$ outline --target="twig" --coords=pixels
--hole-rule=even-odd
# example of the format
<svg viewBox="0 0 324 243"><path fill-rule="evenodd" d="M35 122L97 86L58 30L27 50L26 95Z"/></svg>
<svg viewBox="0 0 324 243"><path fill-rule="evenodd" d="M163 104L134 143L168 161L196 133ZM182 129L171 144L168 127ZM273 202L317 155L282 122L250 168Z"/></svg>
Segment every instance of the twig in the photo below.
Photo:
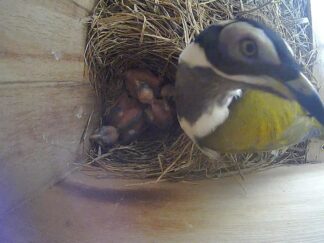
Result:
<svg viewBox="0 0 324 243"><path fill-rule="evenodd" d="M240 0L240 5L242 13L244 10L244 5L243 0Z"/></svg>
<svg viewBox="0 0 324 243"><path fill-rule="evenodd" d="M273 3L274 0L271 0L263 4L256 8L244 11L238 13L237 16L241 16L243 15L250 14L263 8L272 3Z"/></svg>
<svg viewBox="0 0 324 243"><path fill-rule="evenodd" d="M82 133L79 143L80 145L83 141L84 143L85 137L86 137L89 126L92 119L92 117L94 113L94 111L92 111L87 120L86 126L85 127Z"/></svg>

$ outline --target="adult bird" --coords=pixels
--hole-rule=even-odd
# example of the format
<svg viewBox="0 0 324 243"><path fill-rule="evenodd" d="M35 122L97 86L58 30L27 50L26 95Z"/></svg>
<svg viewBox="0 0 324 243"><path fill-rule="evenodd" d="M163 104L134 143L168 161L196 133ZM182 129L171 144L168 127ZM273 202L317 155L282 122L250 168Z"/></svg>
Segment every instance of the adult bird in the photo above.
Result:
<svg viewBox="0 0 324 243"><path fill-rule="evenodd" d="M176 105L179 123L185 132L199 147L206 154L212 157L217 156L219 152L227 152L232 153L269 151L295 144L305 139L316 136L323 136L324 114L324 106L317 91L303 73L293 56L291 49L286 42L273 31L257 22L247 19L240 19L220 22L210 26L200 33L195 40L184 49L180 56L176 79Z"/></svg>

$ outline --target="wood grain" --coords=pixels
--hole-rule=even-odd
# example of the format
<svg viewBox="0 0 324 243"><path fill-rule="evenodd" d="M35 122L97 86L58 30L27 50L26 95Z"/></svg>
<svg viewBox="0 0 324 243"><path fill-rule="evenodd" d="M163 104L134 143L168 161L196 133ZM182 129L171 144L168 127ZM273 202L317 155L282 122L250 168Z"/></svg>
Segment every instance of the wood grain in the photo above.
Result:
<svg viewBox="0 0 324 243"><path fill-rule="evenodd" d="M322 3L321 1L311 0L312 22L314 40L314 43L318 50L318 54L316 62L313 71L316 78L319 83L320 88L319 92L321 97L324 103L324 69L323 71L324 63L324 39L323 22ZM314 140L308 145L307 160L311 162L324 162L324 140Z"/></svg>
<svg viewBox="0 0 324 243"><path fill-rule="evenodd" d="M14 207L22 201L29 198L37 192L59 179L68 172L72 163L80 159L80 149L79 141L89 115L93 109L95 96L84 74L83 54L86 38L86 26L84 20L89 14L96 0L1 0L0 8L0 118L0 215L7 210Z"/></svg>
<svg viewBox="0 0 324 243"><path fill-rule="evenodd" d="M86 38L86 27L84 18L88 16L95 0L61 0L57 1L45 0L31 0L27 1L21 0L4 0L0 2L0 14L2 18L0 22L0 82L31 81L83 81L83 54Z"/></svg>
<svg viewBox="0 0 324 243"><path fill-rule="evenodd" d="M144 181L135 181L111 179L97 179L77 173L44 193L27 205L21 208L1 222L2 230L18 243L27 241L38 242L59 242L63 243L76 242L80 243L95 242L241 242L324 242L324 164L320 165L311 165L283 167L245 176L245 180L238 183L239 179L229 178L213 181L205 181L169 183L158 183L133 185Z"/></svg>
<svg viewBox="0 0 324 243"><path fill-rule="evenodd" d="M81 135L91 111L93 110L93 99L94 95L88 85L63 84L50 86L46 83L46 86L42 85L31 85L28 87L21 87L21 85L1 85L0 94L0 110L1 114L0 131L0 193L2 198L7 198L6 206L0 207L0 214L7 209L14 206L24 199L28 198L35 192L45 187L59 179L68 172L72 163L81 159L82 148L79 143Z"/></svg>

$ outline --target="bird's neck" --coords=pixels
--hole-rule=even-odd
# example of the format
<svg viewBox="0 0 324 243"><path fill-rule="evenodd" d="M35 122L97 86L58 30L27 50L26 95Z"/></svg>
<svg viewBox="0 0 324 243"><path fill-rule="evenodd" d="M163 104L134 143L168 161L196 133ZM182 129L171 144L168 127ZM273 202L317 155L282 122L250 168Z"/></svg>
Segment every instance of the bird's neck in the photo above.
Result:
<svg viewBox="0 0 324 243"><path fill-rule="evenodd" d="M220 79L215 80L215 73L211 70L207 68L190 68L185 65L180 65L178 68L176 88L177 95L176 96L177 110L179 118L180 124L189 136L193 138L198 137L202 137L214 130L227 119L229 112L228 108L234 96L239 95L240 91L228 82L224 82Z"/></svg>

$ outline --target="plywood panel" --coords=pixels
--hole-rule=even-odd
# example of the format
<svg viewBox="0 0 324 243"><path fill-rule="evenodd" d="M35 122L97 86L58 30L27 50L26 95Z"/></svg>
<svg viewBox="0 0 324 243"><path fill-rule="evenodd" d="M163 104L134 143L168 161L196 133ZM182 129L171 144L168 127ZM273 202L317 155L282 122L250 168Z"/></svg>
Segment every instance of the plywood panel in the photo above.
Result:
<svg viewBox="0 0 324 243"><path fill-rule="evenodd" d="M83 81L83 54L85 43L86 27L84 17L88 16L92 7L96 0L61 0L57 1L45 0L2 0L0 3L0 13L1 17L0 26L0 82L31 81Z"/></svg>
<svg viewBox="0 0 324 243"><path fill-rule="evenodd" d="M84 72L83 55L86 38L86 27L84 19L90 14L96 0L1 0L0 8L0 118L0 214L16 205L24 199L30 198L34 193L60 178L67 172L71 164L80 157L80 149L79 140L90 113L93 109L94 95L86 77L83 76Z"/></svg>
<svg viewBox="0 0 324 243"><path fill-rule="evenodd" d="M323 1L313 0L311 2L312 16L313 34L315 43L314 43L318 50L318 54L316 62L314 66L314 74L317 79L319 83L320 89L319 91L324 103L324 68L323 70L324 64L324 41L323 20L323 15L322 11ZM307 160L313 162L324 162L324 140L312 140L308 147Z"/></svg>
<svg viewBox="0 0 324 243"><path fill-rule="evenodd" d="M74 242L83 243L94 242L98 243L113 242L244 242L324 242L324 165L311 165L283 167L256 174L246 175L245 180L239 183L237 178L227 178L222 180L189 182L148 184L134 185L135 181L90 178L81 174L75 174L56 186L47 191L27 205L21 208L1 222L4 239L10 239L17 243L29 241L36 242L56 242L65 243Z"/></svg>
<svg viewBox="0 0 324 243"><path fill-rule="evenodd" d="M93 109L93 105L94 95L89 85L81 85L73 83L49 84L46 82L41 84L30 84L24 87L20 84L15 84L1 85L0 94L0 196L0 215L9 208L14 206L24 198L28 198L35 192L61 177L67 172L72 163L79 159L81 148L79 144L80 139L90 113Z"/></svg>

